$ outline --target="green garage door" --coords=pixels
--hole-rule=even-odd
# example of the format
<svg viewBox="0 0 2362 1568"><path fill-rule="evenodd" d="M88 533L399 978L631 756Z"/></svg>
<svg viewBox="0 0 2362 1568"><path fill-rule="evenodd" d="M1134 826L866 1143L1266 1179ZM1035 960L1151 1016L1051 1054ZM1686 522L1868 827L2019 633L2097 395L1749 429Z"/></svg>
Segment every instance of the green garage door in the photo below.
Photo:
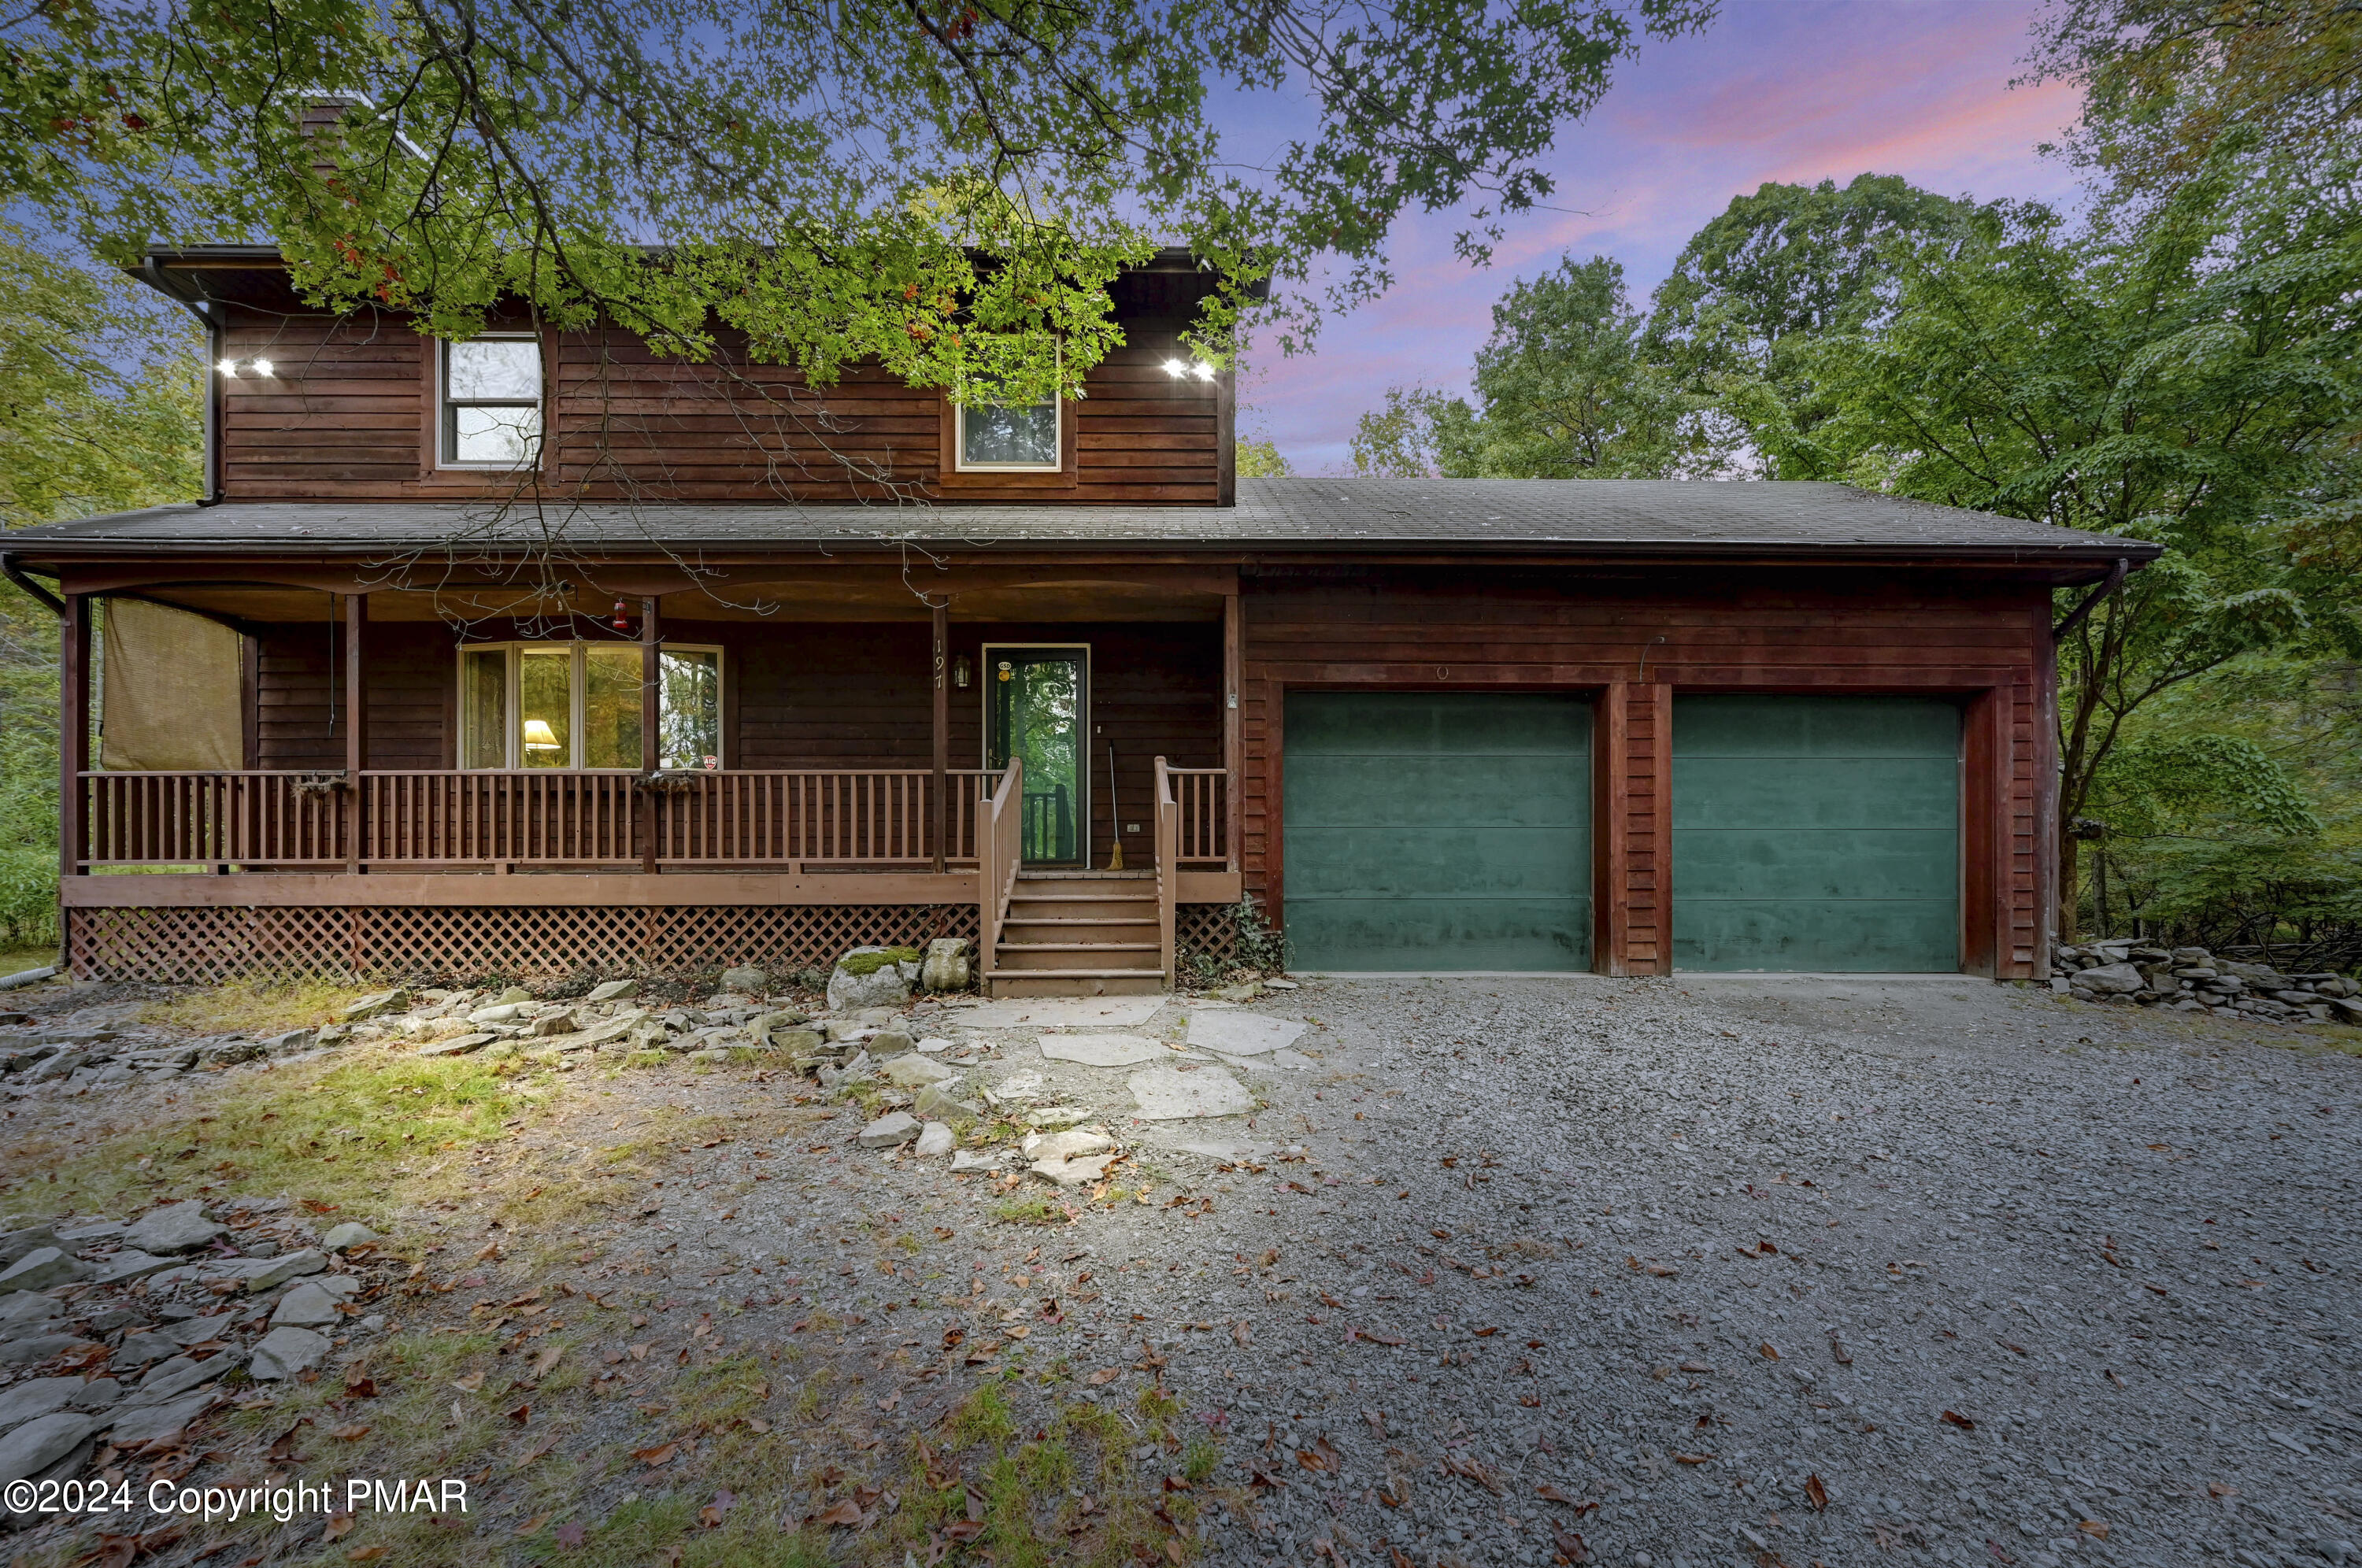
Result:
<svg viewBox="0 0 2362 1568"><path fill-rule="evenodd" d="M1673 954L1676 969L1888 972L1948 972L1959 968L1959 710L1951 703L1916 699L1700 696L1674 701L1672 740Z"/></svg>
<svg viewBox="0 0 2362 1568"><path fill-rule="evenodd" d="M1284 768L1285 919L1294 965L1329 971L1563 971L1588 968L1590 944L1590 710L1581 700L1526 694L1294 693L1286 703Z"/></svg>

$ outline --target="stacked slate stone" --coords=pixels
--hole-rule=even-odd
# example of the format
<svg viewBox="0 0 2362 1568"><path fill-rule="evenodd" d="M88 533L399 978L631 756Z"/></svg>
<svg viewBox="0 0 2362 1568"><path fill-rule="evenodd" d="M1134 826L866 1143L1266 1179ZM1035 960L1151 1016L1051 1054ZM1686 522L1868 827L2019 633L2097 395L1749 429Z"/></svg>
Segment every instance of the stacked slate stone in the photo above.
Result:
<svg viewBox="0 0 2362 1568"><path fill-rule="evenodd" d="M388 1321L376 1306L408 1265L381 1248L382 1236L354 1220L320 1230L283 1198L171 1202L127 1220L90 1216L0 1232L0 1484L64 1480L132 1454L157 1458L203 1443L191 1430L241 1396L251 1403L264 1387L360 1356ZM43 1518L13 1495L0 1508L0 1531L28 1528Z"/></svg>
<svg viewBox="0 0 2362 1568"><path fill-rule="evenodd" d="M2058 944L2054 949L2052 989L2088 1002L2151 1006L2291 1023L2319 1021L2362 1025L2362 982L2329 971L2288 975L2261 965L2220 958L2201 947L2167 948L2123 939L2105 939L2076 945Z"/></svg>

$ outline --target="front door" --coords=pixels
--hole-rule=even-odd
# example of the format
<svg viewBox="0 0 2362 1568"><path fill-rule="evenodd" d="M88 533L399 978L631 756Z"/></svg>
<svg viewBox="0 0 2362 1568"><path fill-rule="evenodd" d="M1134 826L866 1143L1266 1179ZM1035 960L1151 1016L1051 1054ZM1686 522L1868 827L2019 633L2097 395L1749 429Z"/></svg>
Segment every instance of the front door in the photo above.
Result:
<svg viewBox="0 0 2362 1568"><path fill-rule="evenodd" d="M1089 770L1087 765L1088 648L1085 646L985 646L987 767L1001 770L1014 755L1023 762L1022 861L1029 865L1082 867L1087 853Z"/></svg>

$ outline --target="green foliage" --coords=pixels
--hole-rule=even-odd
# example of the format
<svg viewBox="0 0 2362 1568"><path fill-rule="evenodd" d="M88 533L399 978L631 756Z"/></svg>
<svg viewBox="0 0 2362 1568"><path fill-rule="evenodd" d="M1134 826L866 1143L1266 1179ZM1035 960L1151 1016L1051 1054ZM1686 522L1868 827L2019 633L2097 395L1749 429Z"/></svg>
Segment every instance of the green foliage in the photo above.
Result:
<svg viewBox="0 0 2362 1568"><path fill-rule="evenodd" d="M390 9L358 0L234 0L193 8L100 2L24 10L0 26L0 195L41 205L120 258L152 241L270 236L316 300L416 311L438 335L469 334L505 298L559 326L608 320L680 357L703 359L734 328L756 359L798 366L819 384L867 359L904 381L995 401L1074 392L1115 341L1106 287L1120 267L1177 242L1209 264L1220 291L1195 324L1196 351L1225 362L1248 287L1265 274L1302 285L1280 309L1288 347L1305 341L1323 311L1371 298L1390 283L1385 240L1404 208L1473 207L1457 248L1483 260L1506 214L1529 209L1552 191L1540 165L1563 126L1586 115L1642 37L1671 38L1705 25L1715 0L1537 0L1511 8L1330 9L1306 4L909 6L598 0L555 8L521 0L425 0ZM1216 91L1302 94L1317 124L1243 172L1207 112ZM304 126L303 99L348 105L333 127Z"/></svg>
<svg viewBox="0 0 2362 1568"><path fill-rule="evenodd" d="M1237 964L1265 974L1284 974L1287 961L1287 944L1285 934L1271 925L1251 895L1243 895L1233 910L1235 927L1235 954Z"/></svg>
<svg viewBox="0 0 2362 1568"><path fill-rule="evenodd" d="M1292 477L1294 469L1271 439L1253 441L1242 439L1235 442L1235 471L1238 478L1269 478Z"/></svg>
<svg viewBox="0 0 2362 1568"><path fill-rule="evenodd" d="M2058 0L2036 21L2033 78L2068 80L2081 89L2083 116L2066 150L2108 181L2104 193L2115 199L2154 197L2199 171L2234 128L2251 140L2260 159L2285 171L2348 147L2362 109L2362 13L2345 0Z"/></svg>
<svg viewBox="0 0 2362 1568"><path fill-rule="evenodd" d="M1863 173L1842 188L1827 179L1812 187L1765 182L1753 194L1739 196L1689 240L1657 293L1647 336L1651 352L1690 379L1741 372L1781 382L1793 372L1783 349L1817 336L1863 329L1893 304L1902 257L1921 242L1958 235L1970 206L1913 186L1897 176Z"/></svg>
<svg viewBox="0 0 2362 1568"><path fill-rule="evenodd" d="M0 525L12 529L79 514L121 511L195 496L202 480L200 335L187 315L113 273L87 270L28 244L17 230L0 224ZM58 627L54 614L10 584L0 583L0 943L49 943L57 940L56 881L59 835Z"/></svg>
<svg viewBox="0 0 2362 1568"><path fill-rule="evenodd" d="M1620 263L1598 256L1579 265L1570 258L1535 280L1516 282L1493 308L1493 334L1475 357L1473 381L1478 405L1423 389L1388 389L1384 407L1363 414L1351 447L1356 471L1396 477L1502 478L1663 478L1713 471L1721 464L1701 400L1684 393L1639 350L1647 318L1629 304Z"/></svg>

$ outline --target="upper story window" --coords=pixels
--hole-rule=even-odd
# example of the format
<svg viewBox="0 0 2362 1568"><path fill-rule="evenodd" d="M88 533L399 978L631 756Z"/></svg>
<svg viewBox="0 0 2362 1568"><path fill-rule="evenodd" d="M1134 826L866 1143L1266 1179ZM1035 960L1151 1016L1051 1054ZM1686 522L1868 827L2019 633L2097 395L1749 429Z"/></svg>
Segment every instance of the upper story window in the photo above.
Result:
<svg viewBox="0 0 2362 1568"><path fill-rule="evenodd" d="M523 642L468 646L460 653L460 767L494 769L638 769L642 763L642 653L638 645L616 643ZM667 769L716 769L722 766L722 654L719 648L665 645L659 654L658 764Z"/></svg>
<svg viewBox="0 0 2362 1568"><path fill-rule="evenodd" d="M441 345L439 467L516 469L538 462L543 431L544 381L541 341L534 335L495 335Z"/></svg>
<svg viewBox="0 0 2362 1568"><path fill-rule="evenodd" d="M999 404L986 401L988 392L979 390L977 402L962 403L957 410L957 469L962 471L1012 471L1057 470L1062 467L1061 409L1055 396L1036 403Z"/></svg>

